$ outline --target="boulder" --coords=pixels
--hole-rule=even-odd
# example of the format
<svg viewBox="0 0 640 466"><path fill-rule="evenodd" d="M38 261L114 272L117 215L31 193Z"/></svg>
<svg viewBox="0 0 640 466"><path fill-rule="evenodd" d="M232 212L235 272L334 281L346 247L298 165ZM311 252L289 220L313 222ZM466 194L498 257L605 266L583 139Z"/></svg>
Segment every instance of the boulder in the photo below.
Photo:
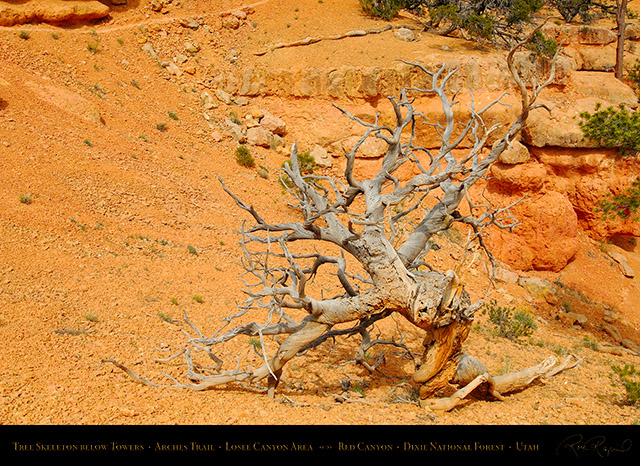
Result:
<svg viewBox="0 0 640 466"><path fill-rule="evenodd" d="M579 124L581 120L579 114L585 111L593 112L600 100L592 98L581 98L570 102L558 104L552 101L543 101L551 109L551 113L541 108L532 111L522 134L523 142L530 146L537 147L551 146L568 148L597 147L598 143L585 139ZM542 98L539 103L543 103Z"/></svg>
<svg viewBox="0 0 640 466"><path fill-rule="evenodd" d="M510 165L516 164L520 164L528 162L531 157L528 148L519 141L513 141L507 148L499 157L499 162Z"/></svg>
<svg viewBox="0 0 640 466"><path fill-rule="evenodd" d="M262 127L258 126L247 129L247 142L252 145L264 147L270 147L274 139L274 134Z"/></svg>
<svg viewBox="0 0 640 466"><path fill-rule="evenodd" d="M572 86L579 91L581 95L601 100L609 106L615 106L624 105L630 108L636 108L638 104L638 99L633 89L626 84L615 78L614 73L607 73L588 71L578 71L573 74L571 80Z"/></svg>
<svg viewBox="0 0 640 466"><path fill-rule="evenodd" d="M318 166L327 168L332 166L332 159L328 152L325 148L317 144L310 150L310 154L313 158L315 162Z"/></svg>
<svg viewBox="0 0 640 466"><path fill-rule="evenodd" d="M387 144L383 140L373 137L369 137L361 144L356 152L356 157L368 159L371 158L378 158L384 156L388 148ZM360 138L360 136L352 136L342 141L342 148L345 153L349 153L356 144Z"/></svg>
<svg viewBox="0 0 640 466"><path fill-rule="evenodd" d="M580 44L591 45L607 45L617 41L617 34L605 27L587 26L581 26L577 34L577 39Z"/></svg>
<svg viewBox="0 0 640 466"><path fill-rule="evenodd" d="M260 121L260 125L275 134L282 136L286 135L286 123L280 118L276 116L269 113L266 113Z"/></svg>
<svg viewBox="0 0 640 466"><path fill-rule="evenodd" d="M573 207L567 198L558 192L552 191L535 195L511 208L512 216L521 223L514 228L512 232L496 228L492 229L487 239L488 246L498 260L517 270L547 270L556 272L562 270L577 253L580 246L578 238L578 219ZM512 198L500 200L499 205L505 205L518 199Z"/></svg>
<svg viewBox="0 0 640 466"><path fill-rule="evenodd" d="M547 280L534 277L522 277L518 280L518 284L527 290L533 298L542 301L544 301L550 304L555 304L557 301L553 285Z"/></svg>
<svg viewBox="0 0 640 466"><path fill-rule="evenodd" d="M615 45L601 46L586 46L573 47L567 48L567 53L576 61L577 69L584 71L608 71L612 70L616 62L615 55L616 52Z"/></svg>
<svg viewBox="0 0 640 466"><path fill-rule="evenodd" d="M222 27L224 28L233 29L237 29L239 28L241 23L240 19L236 16L231 14L229 14L222 17Z"/></svg>
<svg viewBox="0 0 640 466"><path fill-rule="evenodd" d="M416 39L414 32L410 29L405 27L397 28L394 32L395 37L399 39L400 40L410 42L415 41Z"/></svg>
<svg viewBox="0 0 640 466"><path fill-rule="evenodd" d="M491 186L500 191L506 190L511 193L536 193L542 188L547 177L547 170L544 164L534 162L523 164L508 164L497 162L490 167Z"/></svg>

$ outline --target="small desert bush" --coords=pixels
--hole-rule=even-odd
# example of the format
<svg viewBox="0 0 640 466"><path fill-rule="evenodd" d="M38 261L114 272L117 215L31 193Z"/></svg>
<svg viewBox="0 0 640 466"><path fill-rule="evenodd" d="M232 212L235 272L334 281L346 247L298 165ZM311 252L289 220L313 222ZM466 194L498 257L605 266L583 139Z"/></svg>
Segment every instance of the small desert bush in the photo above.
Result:
<svg viewBox="0 0 640 466"><path fill-rule="evenodd" d="M246 146L241 145L236 148L235 155L237 163L242 166L250 168L255 166L255 160Z"/></svg>
<svg viewBox="0 0 640 466"><path fill-rule="evenodd" d="M636 370L634 366L625 363L624 367L616 366L611 367L617 375L625 388L627 395L627 401L631 404L640 404L640 371Z"/></svg>
<svg viewBox="0 0 640 466"><path fill-rule="evenodd" d="M302 152L297 154L298 164L301 175L310 175L314 172L317 167L314 157L308 152ZM280 179L280 183L285 187L293 188L293 183L287 174L283 174ZM291 167L291 160L289 159L284 161L281 166L283 167L288 163Z"/></svg>
<svg viewBox="0 0 640 466"><path fill-rule="evenodd" d="M498 335L516 342L522 337L530 336L537 328L535 323L533 314L528 309L524 308L516 309L516 308L500 306L496 300L492 300L489 305L485 306L484 313L488 313L490 323L493 324Z"/></svg>

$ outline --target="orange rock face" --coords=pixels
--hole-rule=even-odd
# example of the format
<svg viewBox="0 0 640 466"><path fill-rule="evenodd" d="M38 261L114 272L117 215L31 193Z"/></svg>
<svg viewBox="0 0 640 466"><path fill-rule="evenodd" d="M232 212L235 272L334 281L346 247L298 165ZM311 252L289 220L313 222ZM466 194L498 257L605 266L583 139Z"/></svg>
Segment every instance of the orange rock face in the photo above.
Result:
<svg viewBox="0 0 640 466"><path fill-rule="evenodd" d="M578 229L578 219L573 207L566 197L554 191L534 195L514 207L511 211L513 215L519 222L512 232L495 228L486 242L497 259L513 268L521 270L543 270L558 271L564 268L579 250ZM505 205L516 200L513 196L505 196L501 204Z"/></svg>

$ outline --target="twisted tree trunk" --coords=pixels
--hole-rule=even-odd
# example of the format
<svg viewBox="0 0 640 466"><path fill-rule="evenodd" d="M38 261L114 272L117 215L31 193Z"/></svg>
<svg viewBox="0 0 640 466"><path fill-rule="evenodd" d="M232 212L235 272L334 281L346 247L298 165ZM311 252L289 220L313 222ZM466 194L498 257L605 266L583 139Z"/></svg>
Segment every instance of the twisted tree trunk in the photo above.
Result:
<svg viewBox="0 0 640 466"><path fill-rule="evenodd" d="M274 396L284 365L300 353L338 334L360 334L363 338L361 352L371 344L368 332L373 323L394 313L401 315L425 333L422 358L418 362L412 381L419 385L423 405L439 409L450 409L471 392L482 392L495 399L502 399L501 391L523 386L554 371L549 363L506 378L491 377L481 363L463 353L463 348L476 312L483 303L472 303L464 288L464 262L445 272L433 270L425 261L432 237L457 222L469 225L482 245L483 230L490 225L512 229L517 223L509 214L508 207L496 211L490 206L474 206L466 196L471 186L482 178L522 128L540 91L550 83L553 75L529 95L513 65L513 53L524 41L509 51L507 62L522 96L522 112L490 149L486 149L488 139L499 127L485 127L482 116L487 110L500 102L500 97L481 109L476 109L471 101L471 117L464 123L456 122L453 109L455 103L447 94L447 84L455 72L444 65L434 72L419 64L412 64L425 74L425 87L404 89L398 97L389 97L395 112L395 127L365 122L342 110L348 117L360 122L367 131L346 156L344 183L328 177L300 174L296 144L292 147L291 162L283 168L291 194L296 200L303 221L271 224L221 184L238 206L252 216L255 225L242 231L243 267L255 281L247 284L247 299L238 315L260 311L267 312L267 323L241 325L208 338L192 325L197 334L179 354L187 358L189 384L173 384L197 391L234 382L257 384L266 379L269 393ZM272 356L263 353L265 363L259 368L222 370L223 361L213 352L217 345L243 335L256 336L282 335L286 337ZM415 131L420 114L414 110L412 94L434 94L442 104L444 123L432 124L441 135L442 144L437 154L416 144ZM354 174L356 152L368 137L382 139L388 147L378 173L370 179L358 180ZM344 293L326 300L312 282L320 268L334 267ZM292 252L290 245L310 241L319 248L327 242L343 251L339 257L318 252L310 253ZM409 213L422 211L422 221L404 237L396 237L398 223ZM191 348L205 351L217 365L213 370L195 366L191 357ZM432 400L438 390L452 383L464 385L452 398ZM419 173L404 183L394 175L403 164L414 164ZM452 151L468 138L474 142L465 156L455 158ZM141 383L153 384L113 360L106 360L121 368ZM356 261L365 278L348 272L346 267ZM351 329L339 332L333 328L342 323L354 323ZM466 199L469 215L463 216L457 210ZM410 207L392 215L391 210L405 204L410 203ZM428 205L425 201L437 191L443 193Z"/></svg>

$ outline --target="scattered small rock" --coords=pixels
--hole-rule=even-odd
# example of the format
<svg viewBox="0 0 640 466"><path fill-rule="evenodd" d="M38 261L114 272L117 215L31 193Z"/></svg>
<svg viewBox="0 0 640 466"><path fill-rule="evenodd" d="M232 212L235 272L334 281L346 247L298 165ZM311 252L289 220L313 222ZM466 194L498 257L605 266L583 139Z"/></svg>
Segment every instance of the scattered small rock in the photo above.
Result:
<svg viewBox="0 0 640 466"><path fill-rule="evenodd" d="M227 15L222 17L222 26L223 28L232 29L238 29L240 26L240 22L239 18L233 15Z"/></svg>
<svg viewBox="0 0 640 466"><path fill-rule="evenodd" d="M184 64L189 58L185 55L179 52L174 56L173 61L178 64Z"/></svg>
<svg viewBox="0 0 640 466"><path fill-rule="evenodd" d="M501 267L497 267L495 271L495 279L504 283L517 284L520 277L517 273L511 271Z"/></svg>
<svg viewBox="0 0 640 466"><path fill-rule="evenodd" d="M162 65L169 73L171 75L179 77L183 75L182 71L175 63L171 62L163 62Z"/></svg>
<svg viewBox="0 0 640 466"><path fill-rule="evenodd" d="M582 314L570 312L561 312L556 315L560 321L567 325L575 325L584 326L588 320L586 316Z"/></svg>
<svg viewBox="0 0 640 466"><path fill-rule="evenodd" d="M519 141L512 141L512 143L500 154L499 158L499 162L512 165L516 164L525 163L530 160L530 154L528 148Z"/></svg>
<svg viewBox="0 0 640 466"><path fill-rule="evenodd" d="M247 18L247 13L243 10L236 10L231 13L232 16L234 16L240 20L243 21Z"/></svg>
<svg viewBox="0 0 640 466"><path fill-rule="evenodd" d="M192 41L189 41L184 44L185 49L188 53L192 53L194 54L200 51L201 49L199 44L195 41L191 42Z"/></svg>
<svg viewBox="0 0 640 466"><path fill-rule="evenodd" d="M234 102L236 105L243 106L248 105L249 101L249 98L245 96L234 97Z"/></svg>
<svg viewBox="0 0 640 466"><path fill-rule="evenodd" d="M209 110L217 107L218 106L215 101L211 95L208 91L203 91L200 96L200 106L204 108L205 110Z"/></svg>
<svg viewBox="0 0 640 466"><path fill-rule="evenodd" d="M216 142L220 142L223 138L223 136L221 132L217 130L214 130L211 134L210 136L213 141Z"/></svg>
<svg viewBox="0 0 640 466"><path fill-rule="evenodd" d="M629 265L624 255L613 251L607 251L607 255L617 262L625 277L632 278L635 276L635 272Z"/></svg>
<svg viewBox="0 0 640 466"><path fill-rule="evenodd" d="M199 28L200 25L199 22L192 18L182 18L178 21L181 26L195 30Z"/></svg>
<svg viewBox="0 0 640 466"><path fill-rule="evenodd" d="M234 100L232 96L228 93L222 89L218 89L214 91L216 96L222 103L229 105L233 104Z"/></svg>
<svg viewBox="0 0 640 466"><path fill-rule="evenodd" d="M159 61L159 58L151 43L146 42L141 48L141 50L154 60Z"/></svg>
<svg viewBox="0 0 640 466"><path fill-rule="evenodd" d="M245 131L243 131L242 127L234 123L227 119L227 130L230 136L237 142L241 144L247 142L247 137Z"/></svg>

